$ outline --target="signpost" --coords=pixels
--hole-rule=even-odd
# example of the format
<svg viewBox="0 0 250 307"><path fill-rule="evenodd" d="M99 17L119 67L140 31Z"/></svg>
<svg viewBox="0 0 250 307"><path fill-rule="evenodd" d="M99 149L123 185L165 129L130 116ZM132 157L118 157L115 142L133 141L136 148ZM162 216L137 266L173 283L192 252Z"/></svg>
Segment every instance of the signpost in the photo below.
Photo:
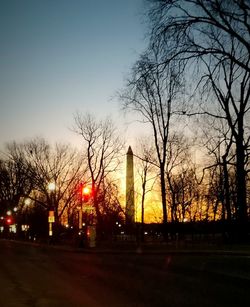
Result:
<svg viewBox="0 0 250 307"><path fill-rule="evenodd" d="M55 221L54 211L52 210L50 210L48 214L49 231L49 237L52 237L53 235L53 229L52 225Z"/></svg>

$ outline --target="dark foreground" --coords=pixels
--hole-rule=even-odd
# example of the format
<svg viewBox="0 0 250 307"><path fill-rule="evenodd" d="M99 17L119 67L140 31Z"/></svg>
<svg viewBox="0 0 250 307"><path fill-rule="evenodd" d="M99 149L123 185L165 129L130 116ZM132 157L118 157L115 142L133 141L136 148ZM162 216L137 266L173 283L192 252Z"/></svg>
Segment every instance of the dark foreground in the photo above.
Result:
<svg viewBox="0 0 250 307"><path fill-rule="evenodd" d="M125 253L86 253L82 251L70 251L43 246L0 240L0 306L32 306L36 307L65 306L151 306L191 306L195 307L238 306L249 306L250 296L250 255L235 255L168 253L147 254Z"/></svg>

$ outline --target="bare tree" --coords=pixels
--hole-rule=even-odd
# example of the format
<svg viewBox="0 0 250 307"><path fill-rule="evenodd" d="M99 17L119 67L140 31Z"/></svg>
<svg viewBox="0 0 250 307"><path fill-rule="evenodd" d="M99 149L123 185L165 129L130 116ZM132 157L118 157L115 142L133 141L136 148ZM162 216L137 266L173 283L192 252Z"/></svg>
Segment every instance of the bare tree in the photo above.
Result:
<svg viewBox="0 0 250 307"><path fill-rule="evenodd" d="M28 170L28 175L29 179L32 183L32 188L28 191L23 190L22 196L32 199L41 205L45 210L54 209L56 222L58 222L64 213L65 209L75 197L76 190L75 187L81 175L82 177L84 171L81 166L77 152L70 149L69 145L57 145L53 148L43 139L35 139L28 142L18 144L14 143L8 145L9 153L9 157L16 165L22 157L22 166ZM53 183L53 189L49 189L49 184Z"/></svg>
<svg viewBox="0 0 250 307"><path fill-rule="evenodd" d="M128 83L125 91L119 96L123 102L125 109L137 113L140 117L141 121L148 124L152 130L154 140L154 144L157 157L157 162L160 172L160 178L161 194L163 218L163 223L166 224L168 219L166 192L166 179L165 177L167 157L167 146L169 138L170 128L170 123L173 113L173 106L178 101L178 97L182 85L181 80L181 75L178 66L172 65L166 65L163 70L159 65L159 55L160 49L155 46L151 57L149 54L145 54L134 66L132 76Z"/></svg>
<svg viewBox="0 0 250 307"><path fill-rule="evenodd" d="M159 169L155 161L156 160L154 148L152 144L150 144L149 137L145 138L141 138L139 141L138 151L133 155L138 159L138 163L136 163L137 169L141 184L141 194L140 192L141 200L141 240L143 243L144 239L145 209L145 204L146 194L152 191L154 185L158 177Z"/></svg>
<svg viewBox="0 0 250 307"><path fill-rule="evenodd" d="M198 183L196 179L196 168L192 160L192 157L190 153L191 142L188 139L183 133L177 132L172 134L169 142L167 152L167 163L166 176L168 184L169 192L169 208L172 222L179 221L184 221L186 218L186 213L191 210L192 204L197 192L198 187Z"/></svg>
<svg viewBox="0 0 250 307"><path fill-rule="evenodd" d="M120 225L124 224L125 220L125 213L122 206L120 199L120 191L119 187L115 181L111 179L105 178L105 184L101 188L98 194L98 201L101 218L98 222L99 222L98 226L99 234L104 238L108 238L112 234L116 233L117 228L117 224Z"/></svg>
<svg viewBox="0 0 250 307"><path fill-rule="evenodd" d="M237 67L234 63L222 62L221 65L222 74L218 77L215 77L210 68L211 67L207 67L208 73L208 81L211 85L220 107L222 109L223 119L227 123L231 136L230 147L234 142L236 157L235 163L236 165L237 191L237 217L241 222L246 221L247 216L246 191L246 168L248 155L246 149L249 142L249 138L244 131L244 126L245 118L249 109L248 104L249 104L250 86L250 73L247 71L243 71ZM219 78L223 78L225 82L220 82ZM223 158L225 163L226 155Z"/></svg>
<svg viewBox="0 0 250 307"><path fill-rule="evenodd" d="M161 45L161 62L164 66L171 61L178 62L190 70L185 74L189 80L191 75L190 71L193 70L192 82L196 81L195 87L201 89L202 98L204 98L204 88L209 95L202 100L201 110L193 113L200 114L206 114L215 118L224 119L229 128L235 144L236 156L237 202L237 218L245 225L247 217L247 205L246 201L247 187L246 182L249 136L245 128L249 109L250 81L250 7L249 2L244 0L226 1L209 0L204 1L196 0L178 0L174 1L162 0L155 0L149 11L152 24L151 46Z"/></svg>
<svg viewBox="0 0 250 307"><path fill-rule="evenodd" d="M226 58L230 60L245 71L250 71L249 59L250 49L249 34L250 36L250 21L249 17L250 11L250 6L248 0L224 0L220 1L214 0L177 0L173 1L169 0L152 0L149 12L152 32L151 33L151 46L156 44L161 46L162 56L162 61L167 62L173 59L186 60L193 59L195 60L213 56L214 63ZM230 52L233 47L234 53Z"/></svg>
<svg viewBox="0 0 250 307"><path fill-rule="evenodd" d="M204 164L203 172L208 172L208 176L206 176L206 180L208 180L210 186L213 186L212 190L217 193L206 192L212 195L216 199L216 203L222 206L222 212L221 219L231 221L232 217L232 212L235 210L231 195L232 185L232 173L235 177L235 161L236 157L235 152L235 147L232 136L230 132L230 129L223 119L216 119L209 117L203 119L203 124L202 143L208 154L208 162ZM235 189L235 184L233 184L233 188Z"/></svg>
<svg viewBox="0 0 250 307"><path fill-rule="evenodd" d="M29 194L32 189L33 185L32 181L29 175L29 171L28 167L24 163L24 157L20 156L16 159L11 158L7 156L5 159L0 161L0 210L1 214L6 214L6 210L13 210L14 207L17 207L21 198L25 194Z"/></svg>
<svg viewBox="0 0 250 307"><path fill-rule="evenodd" d="M78 113L76 113L74 120L75 121L73 131L82 137L85 147L85 154L87 158L87 162L89 178L92 186L93 198L94 205L96 212L98 222L101 220L101 210L99 200L100 195L105 189L105 180L111 177L117 170L120 164L120 156L122 145L117 131L111 119L102 120L98 121L95 117L89 114L85 115Z"/></svg>

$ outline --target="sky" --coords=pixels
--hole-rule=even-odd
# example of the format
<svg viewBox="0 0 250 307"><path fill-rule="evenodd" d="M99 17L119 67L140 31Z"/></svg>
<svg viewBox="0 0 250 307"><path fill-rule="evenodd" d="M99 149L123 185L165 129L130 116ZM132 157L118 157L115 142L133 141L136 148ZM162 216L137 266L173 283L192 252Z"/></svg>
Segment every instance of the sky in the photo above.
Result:
<svg viewBox="0 0 250 307"><path fill-rule="evenodd" d="M70 129L74 123L73 116L76 111L83 113L90 112L100 118L110 115L118 123L125 136L129 135L128 121L120 110L120 105L115 93L125 85L125 79L129 72L131 67L146 46L145 35L145 24L143 20L144 0L11 0L0 0L0 149L5 143L15 141L20 142L35 137L43 137L51 143L59 142L76 144L79 140Z"/></svg>

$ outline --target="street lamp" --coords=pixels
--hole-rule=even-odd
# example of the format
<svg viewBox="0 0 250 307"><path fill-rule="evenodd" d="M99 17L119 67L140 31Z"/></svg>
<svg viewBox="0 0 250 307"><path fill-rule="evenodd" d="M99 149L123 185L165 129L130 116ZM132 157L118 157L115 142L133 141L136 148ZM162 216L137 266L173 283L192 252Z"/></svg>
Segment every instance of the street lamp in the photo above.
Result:
<svg viewBox="0 0 250 307"><path fill-rule="evenodd" d="M30 198L26 198L24 201L24 203L27 207L28 206L31 204L31 199Z"/></svg>
<svg viewBox="0 0 250 307"><path fill-rule="evenodd" d="M48 190L50 194L51 201L51 205L49 209L48 217L49 229L49 237L52 237L53 235L53 229L52 225L55 221L54 210L54 202L53 195L56 188L56 186L54 182L50 182L48 185Z"/></svg>
<svg viewBox="0 0 250 307"><path fill-rule="evenodd" d="M9 209L6 213L6 215L11 216L12 215L12 211L10 210Z"/></svg>
<svg viewBox="0 0 250 307"><path fill-rule="evenodd" d="M50 192L54 192L56 187L55 183L54 182L50 182L48 185L48 189Z"/></svg>

